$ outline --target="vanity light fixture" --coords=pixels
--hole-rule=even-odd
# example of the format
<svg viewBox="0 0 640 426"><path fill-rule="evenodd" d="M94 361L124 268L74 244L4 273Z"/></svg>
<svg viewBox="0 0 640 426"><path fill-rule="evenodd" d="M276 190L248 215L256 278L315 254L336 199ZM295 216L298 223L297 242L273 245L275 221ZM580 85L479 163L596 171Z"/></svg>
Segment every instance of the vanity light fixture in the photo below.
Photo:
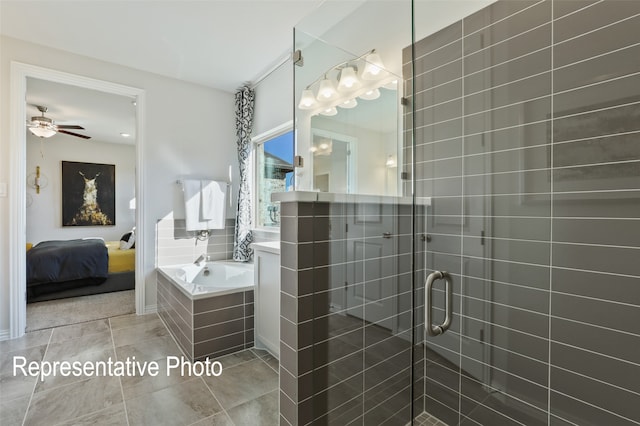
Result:
<svg viewBox="0 0 640 426"><path fill-rule="evenodd" d="M379 89L375 88L367 91L359 96L361 99L368 100L374 100L380 97L380 93Z"/></svg>
<svg viewBox="0 0 640 426"><path fill-rule="evenodd" d="M121 132L120 134L122 137L127 138L131 136L130 134L125 132Z"/></svg>
<svg viewBox="0 0 640 426"><path fill-rule="evenodd" d="M337 115L337 107L348 109L358 106L357 97L366 100L373 100L381 97L380 87L392 90L397 90L399 78L384 69L384 65L378 53L373 49L358 57L340 63L328 69L302 91L298 105L299 110L309 110L311 115L321 114L327 116Z"/></svg>

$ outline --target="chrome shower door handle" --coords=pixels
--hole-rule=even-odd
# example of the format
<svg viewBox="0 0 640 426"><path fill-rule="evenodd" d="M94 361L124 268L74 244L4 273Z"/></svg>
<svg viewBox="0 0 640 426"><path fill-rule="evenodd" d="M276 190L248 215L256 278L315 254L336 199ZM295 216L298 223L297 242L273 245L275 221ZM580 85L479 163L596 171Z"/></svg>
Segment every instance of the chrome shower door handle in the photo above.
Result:
<svg viewBox="0 0 640 426"><path fill-rule="evenodd" d="M425 327L426 331L429 336L437 336L443 334L450 327L452 320L453 299L452 290L452 283L450 275L446 272L436 271L428 275L425 286ZM432 291L433 283L439 279L445 279L445 318L443 323L439 325L433 325L432 300Z"/></svg>

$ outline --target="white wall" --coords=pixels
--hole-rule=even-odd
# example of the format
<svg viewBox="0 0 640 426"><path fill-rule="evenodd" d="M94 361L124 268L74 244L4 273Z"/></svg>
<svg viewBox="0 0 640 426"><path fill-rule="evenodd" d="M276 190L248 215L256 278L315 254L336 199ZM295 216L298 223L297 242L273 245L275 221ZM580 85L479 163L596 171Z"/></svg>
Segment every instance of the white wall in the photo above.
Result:
<svg viewBox="0 0 640 426"><path fill-rule="evenodd" d="M293 65L291 61L286 61L259 83L255 88L255 100L253 130L252 135L255 136L268 132L284 124L293 120ZM279 226L276 229L267 231L261 230L254 230L253 237L254 242L279 241Z"/></svg>
<svg viewBox="0 0 640 426"><path fill-rule="evenodd" d="M135 211L129 209L129 201L135 197L135 165L136 159L135 146L131 145L105 143L92 140L88 141L71 136L60 134L44 140L28 133L27 138L27 174L35 174L36 166L40 166L42 181L47 180L47 185L37 194L35 188L27 188L28 197L31 201L26 208L27 242L36 243L47 240L65 240L92 236L101 237L108 241L119 240L123 234L131 230L135 223ZM115 226L92 226L62 227L61 161L72 161L115 165L116 205Z"/></svg>
<svg viewBox="0 0 640 426"><path fill-rule="evenodd" d="M0 183L9 182L9 155L11 142L9 135L9 112L10 62L16 61L143 89L147 95L144 114L145 138L142 154L144 161L144 223L137 226L144 226L144 252L145 298L147 307L152 308L156 305L155 262L155 227L156 221L171 214L175 206L176 178L187 175L199 175L228 177L230 165L232 174L231 206L236 205L238 173L235 133L234 100L233 94L65 52L5 37L0 37L0 91L3 95L0 100ZM9 198L0 197L0 334L9 328L9 319L9 251L18 248L8 247L9 233L12 225L9 221Z"/></svg>
<svg viewBox="0 0 640 426"><path fill-rule="evenodd" d="M293 65L291 61L286 61L256 86L255 91L254 121L253 126L253 136L259 135L275 128L283 124L293 120Z"/></svg>

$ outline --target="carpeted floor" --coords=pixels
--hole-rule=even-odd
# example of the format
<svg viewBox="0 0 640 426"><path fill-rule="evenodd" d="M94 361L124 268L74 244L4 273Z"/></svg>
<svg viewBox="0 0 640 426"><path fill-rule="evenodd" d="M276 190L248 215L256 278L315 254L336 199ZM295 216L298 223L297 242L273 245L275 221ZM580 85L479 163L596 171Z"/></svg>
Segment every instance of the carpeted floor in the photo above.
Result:
<svg viewBox="0 0 640 426"><path fill-rule="evenodd" d="M27 304L27 332L60 326L85 322L122 315L135 313L135 290L123 291L64 299Z"/></svg>

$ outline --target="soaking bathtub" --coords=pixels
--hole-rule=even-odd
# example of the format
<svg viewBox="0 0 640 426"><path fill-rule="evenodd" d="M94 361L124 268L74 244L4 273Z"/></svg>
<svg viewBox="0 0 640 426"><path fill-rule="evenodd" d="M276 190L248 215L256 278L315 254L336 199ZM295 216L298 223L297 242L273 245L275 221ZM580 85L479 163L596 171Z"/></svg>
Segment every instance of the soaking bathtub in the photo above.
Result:
<svg viewBox="0 0 640 426"><path fill-rule="evenodd" d="M230 261L214 261L204 263L159 267L157 275L157 290L158 312L161 318L184 353L192 360L216 357L254 347L254 279L253 264L241 263Z"/></svg>
<svg viewBox="0 0 640 426"><path fill-rule="evenodd" d="M172 281L176 286L180 290L192 300L242 291L253 290L254 282L253 264L230 261L210 261L199 265L191 264L163 267L159 267L159 272Z"/></svg>

